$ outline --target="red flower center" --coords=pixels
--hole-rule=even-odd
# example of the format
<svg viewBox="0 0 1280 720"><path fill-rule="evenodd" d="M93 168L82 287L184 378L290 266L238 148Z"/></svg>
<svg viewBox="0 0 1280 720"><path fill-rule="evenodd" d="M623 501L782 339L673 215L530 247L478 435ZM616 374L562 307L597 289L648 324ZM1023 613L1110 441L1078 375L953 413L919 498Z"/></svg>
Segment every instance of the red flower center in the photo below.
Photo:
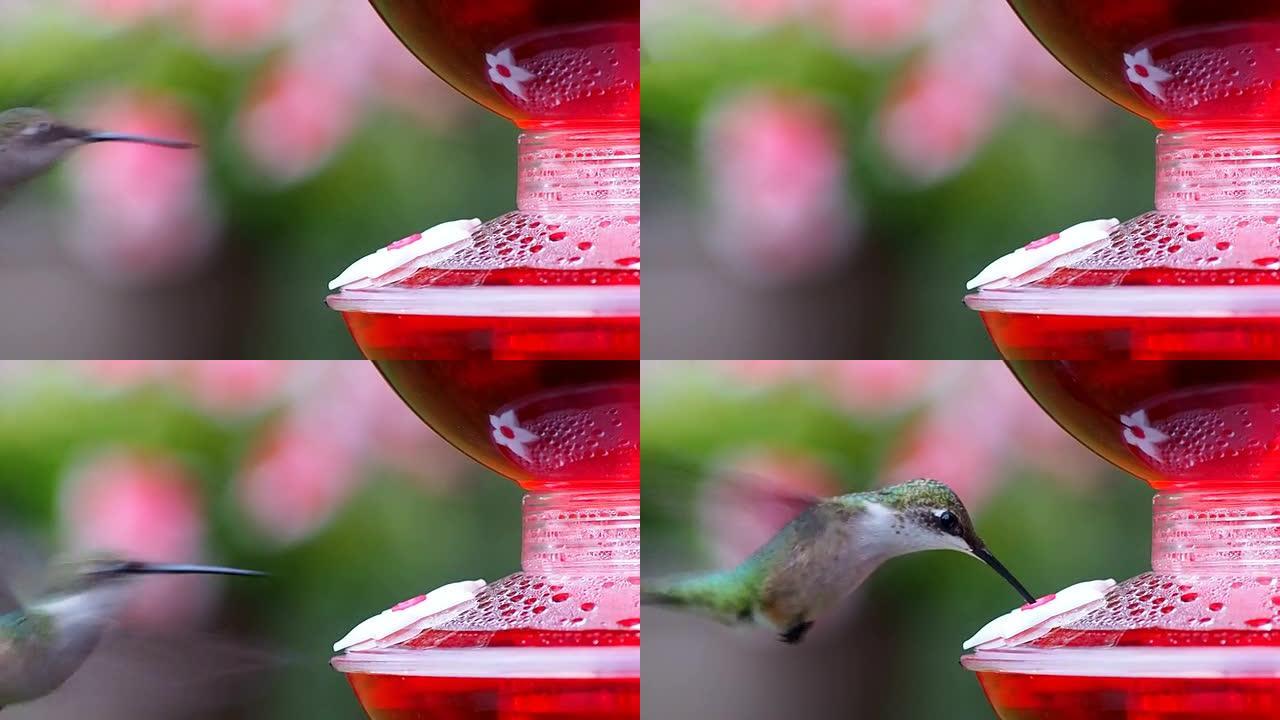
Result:
<svg viewBox="0 0 1280 720"><path fill-rule="evenodd" d="M1040 598L1033 603L1024 604L1020 609L1023 610L1029 610L1041 606L1050 602L1056 598L1056 593L1054 594L1050 594Z"/></svg>
<svg viewBox="0 0 1280 720"><path fill-rule="evenodd" d="M1131 430L1135 437L1141 440L1146 438L1145 432L1143 428L1135 426L1131 428Z"/></svg>
<svg viewBox="0 0 1280 720"><path fill-rule="evenodd" d="M1134 68L1136 74L1141 77L1145 78L1149 76L1149 71L1146 66L1142 65L1136 65Z"/></svg>
<svg viewBox="0 0 1280 720"><path fill-rule="evenodd" d="M421 233L416 233L395 242L390 245L388 249L398 249L421 239Z"/></svg>
<svg viewBox="0 0 1280 720"><path fill-rule="evenodd" d="M507 78L511 77L512 74L510 69L506 65L498 64L495 69L502 77Z"/></svg>
<svg viewBox="0 0 1280 720"><path fill-rule="evenodd" d="M514 439L515 433L513 429L508 426L502 426L499 430L502 435L508 439Z"/></svg>
<svg viewBox="0 0 1280 720"><path fill-rule="evenodd" d="M391 609L394 611L402 611L421 603L426 600L427 596L425 594L404 601L396 605Z"/></svg>
<svg viewBox="0 0 1280 720"><path fill-rule="evenodd" d="M1051 243L1059 239L1060 235L1059 233L1052 233L1027 245L1027 249L1034 249Z"/></svg>

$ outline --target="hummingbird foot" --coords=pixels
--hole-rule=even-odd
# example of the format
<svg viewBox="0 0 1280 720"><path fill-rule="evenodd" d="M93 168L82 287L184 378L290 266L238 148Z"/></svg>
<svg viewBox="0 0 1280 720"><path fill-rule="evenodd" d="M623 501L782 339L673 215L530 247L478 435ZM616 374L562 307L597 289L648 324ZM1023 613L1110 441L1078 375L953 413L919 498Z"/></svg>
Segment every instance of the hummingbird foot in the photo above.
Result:
<svg viewBox="0 0 1280 720"><path fill-rule="evenodd" d="M798 643L802 640L813 625L813 621L804 621L793 625L779 636L782 642L793 645Z"/></svg>

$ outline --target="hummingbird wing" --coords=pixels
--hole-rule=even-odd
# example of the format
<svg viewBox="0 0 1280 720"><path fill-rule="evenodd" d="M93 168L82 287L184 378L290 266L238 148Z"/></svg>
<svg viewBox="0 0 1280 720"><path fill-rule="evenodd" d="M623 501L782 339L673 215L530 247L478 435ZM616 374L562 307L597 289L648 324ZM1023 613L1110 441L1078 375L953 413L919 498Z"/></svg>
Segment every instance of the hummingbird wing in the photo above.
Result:
<svg viewBox="0 0 1280 720"><path fill-rule="evenodd" d="M14 594L8 583L0 578L0 615L4 615L21 610L22 606Z"/></svg>
<svg viewBox="0 0 1280 720"><path fill-rule="evenodd" d="M731 488L735 494L762 502L790 506L797 514L819 500L823 499L826 495L795 488L785 488L768 474L729 466L723 463L709 463L664 457L661 461L652 463L658 470L645 470L692 483L697 483L707 478L715 479L716 483ZM655 498L655 502L665 510L675 513L687 511L687 507L683 502L669 501L663 498Z"/></svg>
<svg viewBox="0 0 1280 720"><path fill-rule="evenodd" d="M66 674L58 673L52 665L54 637L57 631L50 618L39 613L29 614L19 611L0 616L0 707L28 701L42 696L57 688L66 678Z"/></svg>
<svg viewBox="0 0 1280 720"><path fill-rule="evenodd" d="M765 609L765 596L770 585L775 585L774 595L780 594L781 586L798 566L796 562L814 554L807 548L820 533L816 505L811 503L808 507L781 529L766 543L745 560L731 569L690 575L669 580L645 582L641 597L645 603L671 606L703 611L726 621L749 621L755 619L760 611ZM777 623L767 611L765 620L783 629L791 626L790 622Z"/></svg>
<svg viewBox="0 0 1280 720"><path fill-rule="evenodd" d="M270 698L270 691L298 661L312 667L319 658L293 657L260 648L247 639L227 636L221 632L145 629L124 627L105 634L101 643L65 685L41 700L0 713L1 720L11 711L17 720L45 720L49 718L83 718L87 720L139 720L165 718L257 718L253 709Z"/></svg>

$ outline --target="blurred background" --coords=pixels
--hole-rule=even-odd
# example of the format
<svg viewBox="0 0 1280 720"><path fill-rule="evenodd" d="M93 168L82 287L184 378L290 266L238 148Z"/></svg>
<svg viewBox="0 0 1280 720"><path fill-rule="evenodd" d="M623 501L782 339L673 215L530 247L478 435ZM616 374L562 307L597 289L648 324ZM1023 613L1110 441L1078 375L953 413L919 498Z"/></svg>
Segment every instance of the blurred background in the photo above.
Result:
<svg viewBox="0 0 1280 720"><path fill-rule="evenodd" d="M462 217L489 218L514 207L515 130L441 83L402 47L366 2L355 0L0 0L0 107L47 107L71 123L196 140L202 149L185 153L110 144L82 149L51 178L44 177L0 208L0 307L0 331L9 358L351 357L356 354L337 314L323 306L328 282L354 259L427 226Z"/></svg>
<svg viewBox="0 0 1280 720"><path fill-rule="evenodd" d="M646 251L644 354L655 358L993 357L978 317L961 304L966 282L991 260L1044 235L1081 221L1102 217L1128 218L1152 207L1153 128L1102 100L1057 64L1001 0L644 0L642 20Z"/></svg>
<svg viewBox="0 0 1280 720"><path fill-rule="evenodd" d="M1003 365L995 361L717 362L648 362L642 366L643 574L647 578L734 565L752 553L801 510L796 498L833 495L925 476L948 482L965 502L983 539L1033 594L1044 595L1081 580L1130 577L1150 567L1151 490L1092 455L1046 417ZM988 621L1022 603L1008 585L986 566L954 552L920 553L888 562L838 610L820 619L802 644L788 647L767 631L727 627L701 617L646 607L642 679L645 714L652 717L815 718L992 718L975 676L960 667L961 644Z"/></svg>
<svg viewBox="0 0 1280 720"><path fill-rule="evenodd" d="M269 579L150 578L138 582L120 625L68 684L44 701L5 709L3 717L32 720L66 718L177 720L214 718L349 719L364 717L343 677L328 667L332 644L363 619L448 581L503 576L519 567L520 492L514 485L471 464L420 423L367 362L84 362L0 364L0 572L24 594L36 593L48 556L102 549L145 560L207 562L268 571Z"/></svg>

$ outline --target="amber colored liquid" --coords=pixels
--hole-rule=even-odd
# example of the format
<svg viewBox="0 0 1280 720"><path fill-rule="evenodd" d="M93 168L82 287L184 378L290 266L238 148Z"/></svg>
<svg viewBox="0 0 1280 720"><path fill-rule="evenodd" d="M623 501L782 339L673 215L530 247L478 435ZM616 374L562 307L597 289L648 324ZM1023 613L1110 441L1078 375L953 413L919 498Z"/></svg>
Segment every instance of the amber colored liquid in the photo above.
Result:
<svg viewBox="0 0 1280 720"><path fill-rule="evenodd" d="M372 0L372 4L410 50L428 67L469 97L526 128L551 125L637 124L639 109L639 0ZM531 76L514 86L495 81L490 72L506 78L522 71ZM490 59L508 53L515 67L496 67Z"/></svg>
<svg viewBox="0 0 1280 720"><path fill-rule="evenodd" d="M1218 489L1280 485L1280 318L1110 318L1049 315L986 313L982 315L997 346L1023 385L1058 423L1102 457L1160 489L1172 486Z"/></svg>
<svg viewBox="0 0 1280 720"><path fill-rule="evenodd" d="M979 672L979 681L1001 720L1257 720L1280 717L1280 682L1270 678L1120 678L1015 674Z"/></svg>
<svg viewBox="0 0 1280 720"><path fill-rule="evenodd" d="M353 674L348 677L360 701L373 720L630 720L640 717L640 678L465 678L417 677Z"/></svg>
<svg viewBox="0 0 1280 720"><path fill-rule="evenodd" d="M1273 123L1280 119L1280 6L1269 0L1010 0L1012 6L1045 46L1069 69L1120 105L1164 127L1198 123L1220 126L1240 124ZM1125 54L1136 56L1144 50L1150 53L1153 66L1172 76L1158 84L1158 95L1131 80ZM1134 72L1151 74L1149 67Z"/></svg>
<svg viewBox="0 0 1280 720"><path fill-rule="evenodd" d="M375 359L375 364L408 405L440 435L468 455L532 491L564 489L639 490L639 363L635 361L412 361Z"/></svg>

